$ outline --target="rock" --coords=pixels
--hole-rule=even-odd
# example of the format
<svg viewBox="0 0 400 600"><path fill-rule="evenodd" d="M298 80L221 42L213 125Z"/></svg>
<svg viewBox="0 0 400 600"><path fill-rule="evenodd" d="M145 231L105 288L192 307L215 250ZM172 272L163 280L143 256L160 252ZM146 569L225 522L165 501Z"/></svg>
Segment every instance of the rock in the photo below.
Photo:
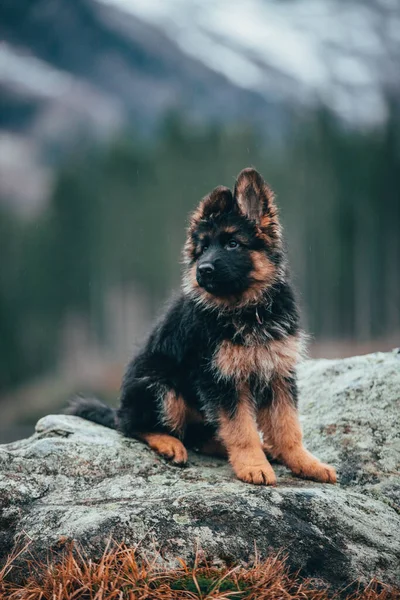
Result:
<svg viewBox="0 0 400 600"><path fill-rule="evenodd" d="M278 488L256 487L237 481L224 461L191 453L187 469L171 466L140 442L123 438L113 431L72 416L50 415L40 420L31 438L2 446L0 450L0 497L2 508L0 523L0 554L4 556L12 549L21 532L32 540L30 551L46 557L49 548L62 548L67 540L78 540L93 554L102 549L109 538L140 546L141 552L160 550L164 559L172 563L179 557L191 561L198 547L216 564L252 560L256 548L260 556L282 549L288 554L289 564L305 575L319 578L336 587L348 584L356 579L366 582L374 576L388 583L400 583L399 440L400 354L395 352L337 360L306 361L299 369L301 396L300 405L307 447L321 458L337 465L341 483L335 487L296 479L282 466L277 466Z"/></svg>
<svg viewBox="0 0 400 600"><path fill-rule="evenodd" d="M300 408L304 433L308 448L322 459L337 466L340 472L340 482L342 487L357 489L392 506L399 512L400 508L400 349L388 353L379 353L342 360L322 360L306 361L299 369L300 397Z"/></svg>

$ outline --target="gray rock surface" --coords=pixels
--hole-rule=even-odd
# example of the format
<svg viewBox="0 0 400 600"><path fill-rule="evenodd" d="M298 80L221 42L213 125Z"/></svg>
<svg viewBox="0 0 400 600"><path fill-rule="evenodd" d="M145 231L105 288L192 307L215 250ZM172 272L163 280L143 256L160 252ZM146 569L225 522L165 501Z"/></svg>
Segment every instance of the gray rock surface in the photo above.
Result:
<svg viewBox="0 0 400 600"><path fill-rule="evenodd" d="M306 361L299 369L301 396L300 406L307 447L324 460L332 463L338 468L341 484L334 487L295 479L283 466L277 466L278 488L256 487L237 481L225 461L191 454L188 467L181 469L170 465L140 442L121 438L116 432L71 416L48 416L40 420L33 437L0 447L0 555L5 556L22 532L32 540L31 551L45 555L49 547L61 549L68 539L79 540L91 553L100 550L110 537L131 544L139 544L142 551L159 549L166 560L173 562L178 556L190 560L198 547L216 563L252 560L256 546L259 556L283 548L288 555L290 564L306 575L320 578L338 587L357 579L367 581L373 576L390 583L400 583L400 518L399 514L400 466L400 353L385 353L340 360Z"/></svg>

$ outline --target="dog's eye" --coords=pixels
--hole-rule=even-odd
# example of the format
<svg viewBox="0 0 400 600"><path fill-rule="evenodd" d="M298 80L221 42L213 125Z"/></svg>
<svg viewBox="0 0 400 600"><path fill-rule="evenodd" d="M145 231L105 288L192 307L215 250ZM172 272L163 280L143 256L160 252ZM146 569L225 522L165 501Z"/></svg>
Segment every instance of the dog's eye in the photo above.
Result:
<svg viewBox="0 0 400 600"><path fill-rule="evenodd" d="M208 247L208 245L204 245L201 250L201 253L205 253L203 252L207 251Z"/></svg>
<svg viewBox="0 0 400 600"><path fill-rule="evenodd" d="M232 239L227 243L226 248L229 249L229 250L238 248L239 244L236 240Z"/></svg>

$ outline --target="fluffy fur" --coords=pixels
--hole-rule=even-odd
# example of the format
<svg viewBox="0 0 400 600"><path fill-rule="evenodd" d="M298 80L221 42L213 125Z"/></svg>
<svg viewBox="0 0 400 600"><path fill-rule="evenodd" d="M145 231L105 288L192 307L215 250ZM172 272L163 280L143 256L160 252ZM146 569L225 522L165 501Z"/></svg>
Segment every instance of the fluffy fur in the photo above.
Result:
<svg viewBox="0 0 400 600"><path fill-rule="evenodd" d="M315 458L303 446L297 411L296 364L302 351L302 340L296 303L288 278L281 230L273 193L256 170L246 169L239 174L233 194L228 188L218 187L202 200L191 218L184 250L184 271L182 291L156 326L142 350L130 363L123 378L119 408L115 416L104 408L86 401L80 404L76 402L70 412L118 429L125 436L141 439L157 452L179 465L187 461L186 446L227 456L238 479L257 484L275 484L276 478L266 454L284 463L298 476L331 483L337 481L334 469Z"/></svg>

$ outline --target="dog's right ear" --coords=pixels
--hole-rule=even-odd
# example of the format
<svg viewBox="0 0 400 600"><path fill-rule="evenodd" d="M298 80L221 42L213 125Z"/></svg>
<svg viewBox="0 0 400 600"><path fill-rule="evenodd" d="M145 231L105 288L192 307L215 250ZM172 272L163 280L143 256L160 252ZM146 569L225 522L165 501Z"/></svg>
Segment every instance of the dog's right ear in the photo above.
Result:
<svg viewBox="0 0 400 600"><path fill-rule="evenodd" d="M194 226L201 220L210 218L211 216L229 212L234 209L235 204L231 190L228 188L223 186L219 186L202 199L199 205L192 215L191 220L191 225Z"/></svg>
<svg viewBox="0 0 400 600"><path fill-rule="evenodd" d="M213 215L219 214L231 211L233 209L234 203L232 193L229 188L222 186L218 186L202 200L201 205L203 217L207 218Z"/></svg>

